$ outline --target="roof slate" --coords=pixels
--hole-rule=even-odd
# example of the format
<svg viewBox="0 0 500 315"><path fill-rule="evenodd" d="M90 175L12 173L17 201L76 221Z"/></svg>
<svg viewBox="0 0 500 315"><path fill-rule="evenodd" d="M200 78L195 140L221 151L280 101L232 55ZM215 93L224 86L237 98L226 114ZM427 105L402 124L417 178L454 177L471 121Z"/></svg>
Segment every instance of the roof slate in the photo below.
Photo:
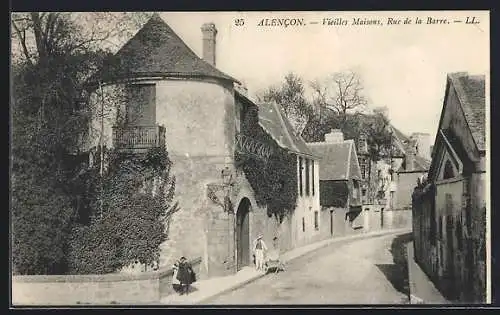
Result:
<svg viewBox="0 0 500 315"><path fill-rule="evenodd" d="M138 76L161 76L165 75L176 76L193 76L210 77L237 82L237 80L219 70L196 55L159 15L155 14L116 54L106 60L100 72L95 76L104 81L119 79L125 79Z"/></svg>
<svg viewBox="0 0 500 315"><path fill-rule="evenodd" d="M462 107L464 114L473 137L479 150L485 150L485 119L486 115L485 96L485 76L483 75L472 76L465 73L453 73L448 75L452 84L456 91Z"/></svg>
<svg viewBox="0 0 500 315"><path fill-rule="evenodd" d="M309 149L305 142L300 136L294 134L293 128L277 103L273 102L271 103L263 103L258 105L259 111L259 123L262 127L278 144L280 146L294 152L312 156L314 156L313 152Z"/></svg>
<svg viewBox="0 0 500 315"><path fill-rule="evenodd" d="M313 153L321 157L319 164L320 164L319 180L346 180L350 178L357 179L361 179L361 174L354 146L354 140L347 140L339 143L317 142L307 144Z"/></svg>

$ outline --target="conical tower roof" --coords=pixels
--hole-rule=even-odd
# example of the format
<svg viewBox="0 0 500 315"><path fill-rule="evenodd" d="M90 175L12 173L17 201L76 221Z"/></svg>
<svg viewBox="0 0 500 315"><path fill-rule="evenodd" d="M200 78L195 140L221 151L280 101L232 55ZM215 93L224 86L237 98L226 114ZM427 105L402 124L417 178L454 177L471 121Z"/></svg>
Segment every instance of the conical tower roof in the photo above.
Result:
<svg viewBox="0 0 500 315"><path fill-rule="evenodd" d="M174 76L185 77L203 77L214 78L236 82L239 82L230 76L220 71L216 68L196 55L168 25L158 14L154 14L150 20L113 56L106 60L102 68L97 77L104 82L119 79L124 79L138 77Z"/></svg>

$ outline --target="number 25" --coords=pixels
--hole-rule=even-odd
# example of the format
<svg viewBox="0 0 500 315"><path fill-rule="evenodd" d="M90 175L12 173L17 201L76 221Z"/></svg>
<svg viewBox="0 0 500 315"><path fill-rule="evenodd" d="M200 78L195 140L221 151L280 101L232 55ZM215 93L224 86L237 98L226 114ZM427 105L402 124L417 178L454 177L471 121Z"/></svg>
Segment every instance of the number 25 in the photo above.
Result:
<svg viewBox="0 0 500 315"><path fill-rule="evenodd" d="M236 19L234 20L235 26L243 26L244 24L244 19Z"/></svg>

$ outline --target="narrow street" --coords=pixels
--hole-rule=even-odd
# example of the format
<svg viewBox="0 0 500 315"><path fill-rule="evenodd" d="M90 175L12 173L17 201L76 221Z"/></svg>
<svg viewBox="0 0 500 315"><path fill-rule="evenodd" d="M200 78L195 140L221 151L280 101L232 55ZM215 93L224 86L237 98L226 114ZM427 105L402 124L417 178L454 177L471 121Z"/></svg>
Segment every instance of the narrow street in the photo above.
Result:
<svg viewBox="0 0 500 315"><path fill-rule="evenodd" d="M212 300L203 302L206 304L333 304L403 304L408 303L408 275L406 271L404 253L404 243L410 238L409 233L397 236L392 235L352 241L344 244L334 244L293 261L287 265L287 271L276 274L270 274L239 289L217 297Z"/></svg>

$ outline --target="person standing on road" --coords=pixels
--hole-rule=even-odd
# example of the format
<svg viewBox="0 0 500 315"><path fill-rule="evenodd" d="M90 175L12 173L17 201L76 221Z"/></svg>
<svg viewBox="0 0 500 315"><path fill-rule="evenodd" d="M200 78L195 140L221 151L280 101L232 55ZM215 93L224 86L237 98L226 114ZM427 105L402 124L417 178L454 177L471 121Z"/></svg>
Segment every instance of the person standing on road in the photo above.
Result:
<svg viewBox="0 0 500 315"><path fill-rule="evenodd" d="M172 286L175 292L182 294L182 287L181 283L177 277L178 276L179 264L180 263L178 259L174 264L173 267L173 273Z"/></svg>
<svg viewBox="0 0 500 315"><path fill-rule="evenodd" d="M195 281L194 272L191 265L184 256L180 258L178 270L177 277L181 284L181 295L184 294L188 294L189 292L189 288L192 282Z"/></svg>
<svg viewBox="0 0 500 315"><path fill-rule="evenodd" d="M264 268L264 255L268 248L267 247L263 239L263 235L259 234L256 240L255 240L253 248L255 256L256 264L256 270L261 270L261 272Z"/></svg>

